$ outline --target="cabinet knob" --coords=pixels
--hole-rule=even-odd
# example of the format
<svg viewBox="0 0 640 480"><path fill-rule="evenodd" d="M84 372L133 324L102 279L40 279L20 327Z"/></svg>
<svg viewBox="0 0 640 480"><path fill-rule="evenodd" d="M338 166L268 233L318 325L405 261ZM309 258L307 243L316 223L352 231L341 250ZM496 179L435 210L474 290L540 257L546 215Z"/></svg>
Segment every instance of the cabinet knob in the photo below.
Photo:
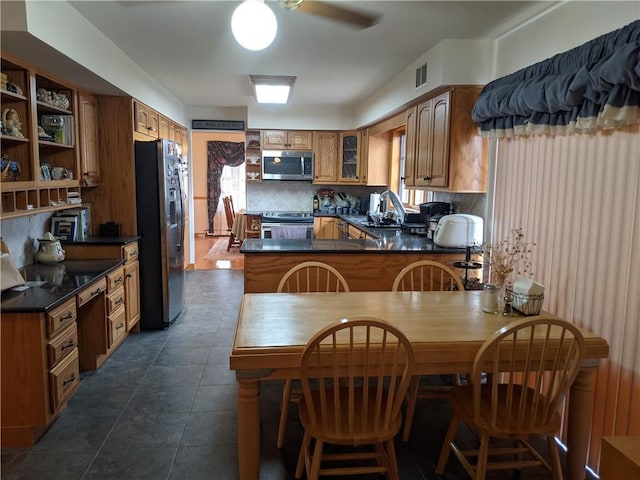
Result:
<svg viewBox="0 0 640 480"><path fill-rule="evenodd" d="M424 176L423 179L425 181L430 181L432 178L429 176Z"/></svg>

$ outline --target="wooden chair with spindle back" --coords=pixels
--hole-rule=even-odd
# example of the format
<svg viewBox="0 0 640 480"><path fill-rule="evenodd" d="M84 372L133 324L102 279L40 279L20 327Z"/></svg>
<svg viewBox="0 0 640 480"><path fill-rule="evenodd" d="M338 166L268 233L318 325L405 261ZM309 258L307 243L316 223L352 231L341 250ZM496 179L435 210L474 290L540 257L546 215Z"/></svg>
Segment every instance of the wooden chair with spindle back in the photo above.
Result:
<svg viewBox="0 0 640 480"><path fill-rule="evenodd" d="M311 262L304 262L293 267L284 274L277 288L277 293L326 292L349 292L349 288L347 283L343 276L333 266L320 262L309 261ZM299 399L301 391L292 392L292 380L287 379L284 384L281 405L281 410L277 442L277 447L282 449L286 428L286 424L288 417L288 408L293 396L295 400Z"/></svg>
<svg viewBox="0 0 640 480"><path fill-rule="evenodd" d="M563 479L558 448L554 436L561 428L561 409L564 398L574 381L583 362L585 346L583 336L577 327L561 319L536 317L516 320L498 331L484 343L476 355L469 385L455 386L449 392L453 413L435 473L441 475L452 450L470 476L475 480L484 480L487 470L543 467L552 473L554 480ZM478 433L480 447L472 451L463 451L454 441L460 420ZM551 464L535 449L529 438L538 436L546 437ZM491 438L508 439L513 445L488 448ZM492 373L485 384L481 383L484 372ZM470 462L470 458L477 458L475 465Z"/></svg>
<svg viewBox="0 0 640 480"><path fill-rule="evenodd" d="M439 262L428 260L420 260L412 263L403 268L396 277L392 286L392 291L460 291L465 290L462 282L451 268ZM450 386L420 385L420 376L416 376L412 381L407 398L407 406L402 437L403 441L408 441L415 411L416 404L418 399L433 398L445 398ZM455 374L451 383L460 384L460 378Z"/></svg>
<svg viewBox="0 0 640 480"><path fill-rule="evenodd" d="M310 339L303 351L300 368L303 397L299 403L300 420L305 430L294 478L301 479L304 470L309 480L316 480L321 475L339 475L386 474L389 480L399 479L393 438L400 431L402 420L401 407L409 385L414 367L414 356L411 344L405 335L391 324L377 318L355 318L341 320L323 329ZM324 454L325 443L358 448L348 452Z"/></svg>
<svg viewBox="0 0 640 480"><path fill-rule="evenodd" d="M229 238L227 248L227 252L233 247L240 247L242 243L242 240L237 238L232 232L233 224L235 220L235 212L231 195L223 197L223 202L227 224L227 229L229 232Z"/></svg>

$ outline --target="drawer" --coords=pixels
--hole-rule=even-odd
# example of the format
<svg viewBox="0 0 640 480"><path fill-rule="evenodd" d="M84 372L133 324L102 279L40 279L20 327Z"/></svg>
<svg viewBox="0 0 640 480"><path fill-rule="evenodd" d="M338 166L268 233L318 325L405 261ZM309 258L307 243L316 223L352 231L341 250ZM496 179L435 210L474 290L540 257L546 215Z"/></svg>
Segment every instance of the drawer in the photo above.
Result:
<svg viewBox="0 0 640 480"><path fill-rule="evenodd" d="M56 367L51 370L49 375L50 379L50 383L51 403L52 413L55 413L70 397L75 391L79 385L80 376L79 371L78 350L77 346L73 351L64 358Z"/></svg>
<svg viewBox="0 0 640 480"><path fill-rule="evenodd" d="M115 270L107 275L107 291L110 292L124 285L124 267L120 267Z"/></svg>
<svg viewBox="0 0 640 480"><path fill-rule="evenodd" d="M127 263L138 259L139 254L138 249L138 242L133 242L123 247L123 258Z"/></svg>
<svg viewBox="0 0 640 480"><path fill-rule="evenodd" d="M108 317L109 347L110 348L115 344L119 342L126 334L126 318L124 305L121 309L117 310L112 314Z"/></svg>
<svg viewBox="0 0 640 480"><path fill-rule="evenodd" d="M110 292L107 297L107 314L109 315L120 307L125 305L125 291L124 286L121 286L115 290Z"/></svg>
<svg viewBox="0 0 640 480"><path fill-rule="evenodd" d="M101 278L101 279L89 287L85 289L76 295L78 302L78 306L82 306L93 298L101 293L106 291L106 287L107 283L105 278Z"/></svg>
<svg viewBox="0 0 640 480"><path fill-rule="evenodd" d="M70 324L75 322L77 317L77 313L75 300L71 299L47 313L46 321L48 338L53 339L57 334L63 330Z"/></svg>
<svg viewBox="0 0 640 480"><path fill-rule="evenodd" d="M47 348L48 354L49 368L53 368L57 363L70 353L77 347L78 343L77 327L75 322L62 332L52 341L48 343Z"/></svg>

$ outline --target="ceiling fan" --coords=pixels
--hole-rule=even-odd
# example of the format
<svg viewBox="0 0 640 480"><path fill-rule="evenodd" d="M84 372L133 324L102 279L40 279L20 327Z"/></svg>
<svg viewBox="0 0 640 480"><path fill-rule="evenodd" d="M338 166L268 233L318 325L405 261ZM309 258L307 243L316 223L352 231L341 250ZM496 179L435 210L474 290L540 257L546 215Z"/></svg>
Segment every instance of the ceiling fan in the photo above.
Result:
<svg viewBox="0 0 640 480"><path fill-rule="evenodd" d="M376 24L381 18L377 15L371 15L349 8L342 6L338 6L336 1L331 3L319 0L281 0L280 3L284 8L290 11L296 11L344 23L358 29L366 29Z"/></svg>
<svg viewBox="0 0 640 480"><path fill-rule="evenodd" d="M347 2L333 2L318 0L279 0L280 5L285 9L324 18L330 20L339 22L361 30L366 29L378 23L380 19L379 15L368 14L342 5L337 4ZM141 1L130 1L124 0L117 2L122 5L131 7L136 6L154 5L165 3L174 3L170 0L163 0L155 1L151 0Z"/></svg>

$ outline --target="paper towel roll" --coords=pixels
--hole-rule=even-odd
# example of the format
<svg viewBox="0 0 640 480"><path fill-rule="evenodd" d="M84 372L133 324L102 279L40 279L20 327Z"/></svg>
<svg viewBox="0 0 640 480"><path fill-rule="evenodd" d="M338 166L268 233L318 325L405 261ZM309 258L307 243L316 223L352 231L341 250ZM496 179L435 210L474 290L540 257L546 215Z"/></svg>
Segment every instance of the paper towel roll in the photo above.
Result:
<svg viewBox="0 0 640 480"><path fill-rule="evenodd" d="M370 214L379 213L380 198L380 194L376 193L375 193L370 194L369 210Z"/></svg>

